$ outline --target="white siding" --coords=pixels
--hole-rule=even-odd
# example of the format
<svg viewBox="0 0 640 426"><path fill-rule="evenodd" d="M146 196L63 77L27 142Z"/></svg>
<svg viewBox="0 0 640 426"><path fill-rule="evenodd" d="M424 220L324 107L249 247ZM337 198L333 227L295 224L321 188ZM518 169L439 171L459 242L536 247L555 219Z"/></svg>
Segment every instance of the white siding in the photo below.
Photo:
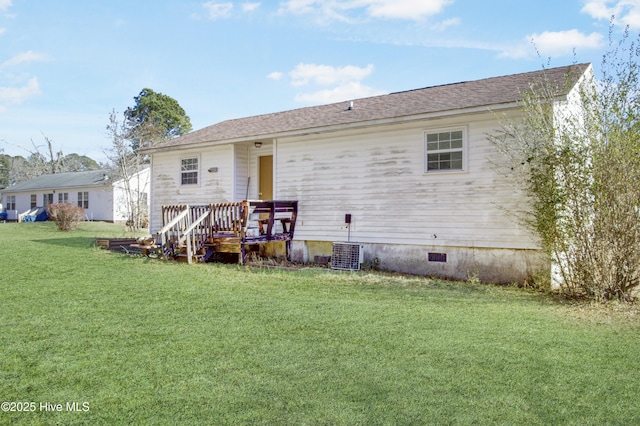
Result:
<svg viewBox="0 0 640 426"><path fill-rule="evenodd" d="M111 186L106 186L101 188L90 187L86 188L81 187L77 188L68 188L53 190L35 190L19 193L5 194L8 195L16 195L16 209L19 215L26 212L31 209L31 195L36 194L36 206L41 208L44 204L43 199L44 194L49 194L53 193L53 203L58 203L58 193L67 193L68 197L67 202L77 205L78 199L78 192L89 192L89 208L85 210L85 218L88 220L100 220L109 221L113 220L113 196ZM6 203L6 195L5 198L5 205Z"/></svg>
<svg viewBox="0 0 640 426"><path fill-rule="evenodd" d="M485 135L499 127L490 114L474 117L472 122L451 119L383 127L360 131L338 132L320 137L316 135L294 138L279 139L277 143L277 199L299 199L299 212L295 238L299 240L342 241L347 239L347 229L344 223L344 214L352 214L351 240L365 243L412 244L418 245L510 248L535 248L530 236L506 213L522 207L522 199L506 181L494 171L488 158L496 154ZM466 126L468 136L466 153L468 157L467 170L460 172L424 173L424 131L451 126Z"/></svg>
<svg viewBox="0 0 640 426"><path fill-rule="evenodd" d="M113 207L114 213L113 221L127 221L130 214L127 197L125 182L124 179L118 181L113 184L114 203ZM150 171L148 167L133 175L130 179L129 186L132 191L139 196L146 194L147 205L146 206L147 211L149 211Z"/></svg>
<svg viewBox="0 0 640 426"><path fill-rule="evenodd" d="M401 244L417 246L529 249L537 248L529 233L517 224L513 213L526 207L523 197L501 176L495 171L490 160L497 154L485 135L500 127L491 113L433 120L279 139L273 143L268 142L257 148L252 144L226 145L200 149L153 154L152 181L151 231L155 232L161 228L160 207L165 204L202 204L245 199L249 175L249 199L256 199L258 191L258 156L274 154L274 199L299 200L299 209L295 239L314 241L347 241L348 230L344 222L345 214L352 214L351 240L364 243ZM467 132L465 170L460 172L425 173L424 132L449 127L463 127ZM180 185L180 157L200 156L200 181L198 185ZM218 167L218 173L207 173L208 167Z"/></svg>
<svg viewBox="0 0 640 426"><path fill-rule="evenodd" d="M249 147L246 145L234 145L235 155L235 192L234 201L241 201L247 198L247 183L249 175Z"/></svg>
<svg viewBox="0 0 640 426"><path fill-rule="evenodd" d="M193 205L232 201L234 200L234 182L235 172L234 149L231 144L199 150L187 150L175 152L154 153L151 169L151 201L150 230L153 234L161 228L161 205L178 204L188 204ZM190 157L199 157L198 185L181 185L181 159ZM207 169L217 167L219 171L211 173Z"/></svg>
<svg viewBox="0 0 640 426"><path fill-rule="evenodd" d="M89 208L85 210L85 218L88 220L113 221L113 191L110 185L100 189L92 188L80 188L69 190L69 202L77 205L78 197L78 192L89 192ZM55 196L54 194L54 202L56 202Z"/></svg>

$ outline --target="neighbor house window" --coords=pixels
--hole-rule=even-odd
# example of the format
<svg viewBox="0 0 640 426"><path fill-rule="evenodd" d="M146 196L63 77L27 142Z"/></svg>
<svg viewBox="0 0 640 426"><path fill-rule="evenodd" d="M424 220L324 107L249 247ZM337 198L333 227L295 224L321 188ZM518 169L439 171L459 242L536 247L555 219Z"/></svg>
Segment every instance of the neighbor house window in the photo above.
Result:
<svg viewBox="0 0 640 426"><path fill-rule="evenodd" d="M37 205L37 195L35 194L31 194L30 199L30 206L31 208L35 208Z"/></svg>
<svg viewBox="0 0 640 426"><path fill-rule="evenodd" d="M67 203L68 201L68 193L58 193L58 203Z"/></svg>
<svg viewBox="0 0 640 426"><path fill-rule="evenodd" d="M6 197L6 209L9 210L16 210L16 199L15 195L11 195Z"/></svg>
<svg viewBox="0 0 640 426"><path fill-rule="evenodd" d="M425 133L426 159L426 172L440 171L459 170L464 170L464 145L465 131L461 129L451 130Z"/></svg>
<svg viewBox="0 0 640 426"><path fill-rule="evenodd" d="M192 158L185 158L181 159L181 184L183 185L198 184L198 157Z"/></svg>
<svg viewBox="0 0 640 426"><path fill-rule="evenodd" d="M89 208L89 193L87 192L78 192L78 199L77 203L78 207L81 207L87 209Z"/></svg>
<svg viewBox="0 0 640 426"><path fill-rule="evenodd" d="M43 206L46 207L50 204L53 204L53 198L54 194L52 193L48 193L50 194L43 194Z"/></svg>

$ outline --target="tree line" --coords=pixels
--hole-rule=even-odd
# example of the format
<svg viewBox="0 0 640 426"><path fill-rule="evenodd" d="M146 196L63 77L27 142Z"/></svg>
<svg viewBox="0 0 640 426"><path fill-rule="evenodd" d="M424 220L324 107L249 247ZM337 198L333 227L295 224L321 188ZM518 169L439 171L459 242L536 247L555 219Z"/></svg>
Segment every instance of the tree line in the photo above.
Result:
<svg viewBox="0 0 640 426"><path fill-rule="evenodd" d="M193 129L189 117L176 100L171 97L145 87L134 99L134 105L119 114L114 110L110 113L106 127L109 143L105 151L108 162L100 163L87 156L74 153L65 154L55 146L55 142L43 134L44 144L38 145L32 139L32 146L25 156L12 156L0 152L0 190L15 184L32 179L41 175L69 172L77 172L103 169L110 170L115 180L123 179L125 183L126 205L130 217L128 224L131 229L140 229L144 223L144 217L146 213L140 196L141 188L130 183L131 179L149 163L148 158L140 153L140 149L187 133Z"/></svg>
<svg viewBox="0 0 640 426"><path fill-rule="evenodd" d="M66 154L56 148L56 143L45 134L42 135L45 143L39 144L32 140L30 148L25 148L25 155L10 155L0 152L0 189L46 174L87 171L91 170L110 169L120 178L122 162L132 156L136 155L140 147L147 146L188 133L192 128L189 117L175 99L145 87L139 95L134 97L135 104L124 111L120 118L113 110L109 115L109 122L107 126L108 136L110 144L106 150L108 162L99 162L87 156L74 153ZM117 138L114 138L113 125L119 126Z"/></svg>

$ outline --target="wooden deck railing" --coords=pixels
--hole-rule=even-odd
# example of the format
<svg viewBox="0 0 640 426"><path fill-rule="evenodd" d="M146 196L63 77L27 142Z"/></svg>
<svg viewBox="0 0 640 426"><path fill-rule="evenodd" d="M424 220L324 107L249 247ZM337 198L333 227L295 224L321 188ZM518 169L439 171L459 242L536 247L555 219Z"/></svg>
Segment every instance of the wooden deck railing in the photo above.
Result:
<svg viewBox="0 0 640 426"><path fill-rule="evenodd" d="M247 214L247 202L236 202L234 203L220 203L193 206L185 205L171 205L162 207L163 228L158 232L164 258L175 258L181 254L185 255L190 264L196 255L216 233L232 233L236 236L242 237L246 228Z"/></svg>
<svg viewBox="0 0 640 426"><path fill-rule="evenodd" d="M190 218L189 214L190 210L188 205L177 205L173 206L162 206L163 227L158 233L162 249L162 253L165 259L174 257L185 229L189 228Z"/></svg>
<svg viewBox="0 0 640 426"><path fill-rule="evenodd" d="M180 255L185 255L189 264L206 247L226 247L222 252L240 253L239 263L244 264L245 245L265 243L275 241L286 241L287 258L290 251L290 243L293 238L297 213L297 201L274 201L246 201L193 206L183 205L162 206L163 228L158 232L164 258L175 258ZM247 234L250 213L254 219L252 223L258 225L252 229L259 232Z"/></svg>
<svg viewBox="0 0 640 426"><path fill-rule="evenodd" d="M243 236L246 230L248 210L247 209L247 201L241 202L223 203L211 204L210 207L213 214L213 225L212 229L214 233L221 232L232 232L236 236Z"/></svg>
<svg viewBox="0 0 640 426"><path fill-rule="evenodd" d="M184 233L179 243L180 245L186 247L186 255L188 263L192 262L196 255L205 245L209 236L209 231L211 228L210 220L211 214L211 210L207 209L201 209L197 208L192 210L192 214L200 213L200 216L195 219L184 231Z"/></svg>

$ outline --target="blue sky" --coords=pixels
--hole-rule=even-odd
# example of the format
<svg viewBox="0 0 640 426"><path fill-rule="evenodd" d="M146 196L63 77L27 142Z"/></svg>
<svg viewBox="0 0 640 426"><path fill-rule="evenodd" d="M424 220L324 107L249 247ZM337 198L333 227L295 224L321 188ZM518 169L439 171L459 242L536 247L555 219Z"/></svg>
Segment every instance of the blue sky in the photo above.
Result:
<svg viewBox="0 0 640 426"><path fill-rule="evenodd" d="M610 16L616 15L617 33L627 24L633 33L640 31L640 0L360 0L216 1L122 0L0 0L0 149L11 155L28 155L32 142L41 147L45 136L66 154L76 153L104 161L109 142L105 129L112 109L120 114L135 103L133 99L145 86L175 98L188 114L195 129L229 119L430 86L535 70L545 65L560 66L575 62L592 62L596 70L607 47Z"/></svg>

